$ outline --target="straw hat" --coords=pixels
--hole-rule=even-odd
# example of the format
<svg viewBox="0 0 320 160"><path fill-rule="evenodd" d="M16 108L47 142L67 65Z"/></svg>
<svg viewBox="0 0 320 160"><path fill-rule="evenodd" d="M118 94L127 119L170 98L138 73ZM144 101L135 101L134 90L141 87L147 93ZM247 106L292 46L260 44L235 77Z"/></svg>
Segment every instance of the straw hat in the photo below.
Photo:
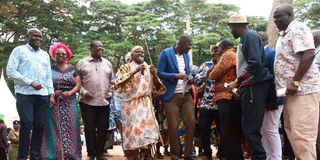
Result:
<svg viewBox="0 0 320 160"><path fill-rule="evenodd" d="M242 15L233 15L231 16L230 16L228 24L248 24L248 22L246 16Z"/></svg>

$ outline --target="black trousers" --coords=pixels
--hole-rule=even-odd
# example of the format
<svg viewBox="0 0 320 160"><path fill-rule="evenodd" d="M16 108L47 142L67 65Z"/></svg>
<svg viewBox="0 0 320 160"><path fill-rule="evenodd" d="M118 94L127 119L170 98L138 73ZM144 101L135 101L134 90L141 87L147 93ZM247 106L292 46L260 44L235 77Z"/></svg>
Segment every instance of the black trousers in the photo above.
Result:
<svg viewBox="0 0 320 160"><path fill-rule="evenodd" d="M231 100L224 99L217 101L217 103L219 107L219 115L221 126L221 147L222 151L225 155L226 160L241 160L245 159L243 157L241 143L242 130L241 125L241 116L242 112L241 105L241 101L239 100Z"/></svg>
<svg viewBox="0 0 320 160"><path fill-rule="evenodd" d="M212 158L212 150L210 146L211 145L210 140L211 130L210 128L213 121L214 119L216 122L216 124L218 133L220 133L220 128L219 115L218 110L212 110L200 108L199 119L199 127L201 143L202 147L204 151L204 155L209 158ZM218 148L219 150L219 145Z"/></svg>
<svg viewBox="0 0 320 160"><path fill-rule="evenodd" d="M0 148L0 159L3 160L7 160L7 158L6 149L4 148Z"/></svg>
<svg viewBox="0 0 320 160"><path fill-rule="evenodd" d="M106 140L106 135L108 130L109 122L109 105L105 106L91 106L87 104L80 102L81 113L84 124L85 135L87 150L88 154L87 155L91 157L99 156L103 155L104 152L104 148Z"/></svg>
<svg viewBox="0 0 320 160"><path fill-rule="evenodd" d="M265 110L268 103L267 101L268 97L269 89L272 88L273 81L266 81L252 86L240 87L240 91L242 106L242 126L244 135L248 142L250 149L252 153L252 158L255 160L266 160L266 154L264 149L262 145L261 138L260 130L262 126L264 115Z"/></svg>

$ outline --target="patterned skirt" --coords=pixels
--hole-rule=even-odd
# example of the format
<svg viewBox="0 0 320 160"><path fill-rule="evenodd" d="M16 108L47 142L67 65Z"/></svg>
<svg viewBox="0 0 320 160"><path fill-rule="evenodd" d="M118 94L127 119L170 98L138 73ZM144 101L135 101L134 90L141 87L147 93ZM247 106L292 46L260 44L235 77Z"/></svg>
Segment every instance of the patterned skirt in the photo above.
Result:
<svg viewBox="0 0 320 160"><path fill-rule="evenodd" d="M43 141L41 149L41 153L42 159L59 160L63 157L67 160L81 160L81 147L80 128L79 113L78 104L76 100L76 96L74 95L71 97L67 98L60 96L58 101L56 105L47 108L47 114L46 125L44 129L44 134Z"/></svg>

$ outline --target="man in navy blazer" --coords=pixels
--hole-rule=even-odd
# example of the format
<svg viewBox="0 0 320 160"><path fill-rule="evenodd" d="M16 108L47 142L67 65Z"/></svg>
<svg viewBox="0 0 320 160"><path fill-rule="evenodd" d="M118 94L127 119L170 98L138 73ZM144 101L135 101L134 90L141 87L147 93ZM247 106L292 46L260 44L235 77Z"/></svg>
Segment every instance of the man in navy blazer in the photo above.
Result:
<svg viewBox="0 0 320 160"><path fill-rule="evenodd" d="M190 60L188 54L189 51L192 47L192 36L185 34L180 36L178 43L175 46L164 49L160 54L158 61L158 75L163 83L166 87L168 92L163 95L159 97L163 102L167 118L169 131L170 149L170 155L172 160L177 160L179 157L179 150L178 127L179 113L181 113L183 121L185 125L185 141L184 160L190 160L195 159L192 157L193 143L193 139L195 122L194 111L194 103L191 95L189 91L193 82L193 78L191 78L190 67Z"/></svg>

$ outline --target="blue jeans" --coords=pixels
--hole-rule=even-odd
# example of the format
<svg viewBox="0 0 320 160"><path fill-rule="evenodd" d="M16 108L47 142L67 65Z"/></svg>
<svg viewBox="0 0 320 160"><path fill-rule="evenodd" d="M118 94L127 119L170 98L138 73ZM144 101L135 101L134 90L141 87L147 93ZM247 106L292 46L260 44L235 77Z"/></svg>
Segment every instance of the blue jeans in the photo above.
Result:
<svg viewBox="0 0 320 160"><path fill-rule="evenodd" d="M20 118L20 124L21 126L19 136L18 160L26 160L28 156L29 150L30 145L30 160L35 160L40 159L40 151L42 142L43 134L43 130L45 123L46 114L45 110L49 105L49 96L31 95L25 95L17 93L16 96L16 102L17 110L19 114ZM30 137L31 131L32 129L31 144L30 141Z"/></svg>

